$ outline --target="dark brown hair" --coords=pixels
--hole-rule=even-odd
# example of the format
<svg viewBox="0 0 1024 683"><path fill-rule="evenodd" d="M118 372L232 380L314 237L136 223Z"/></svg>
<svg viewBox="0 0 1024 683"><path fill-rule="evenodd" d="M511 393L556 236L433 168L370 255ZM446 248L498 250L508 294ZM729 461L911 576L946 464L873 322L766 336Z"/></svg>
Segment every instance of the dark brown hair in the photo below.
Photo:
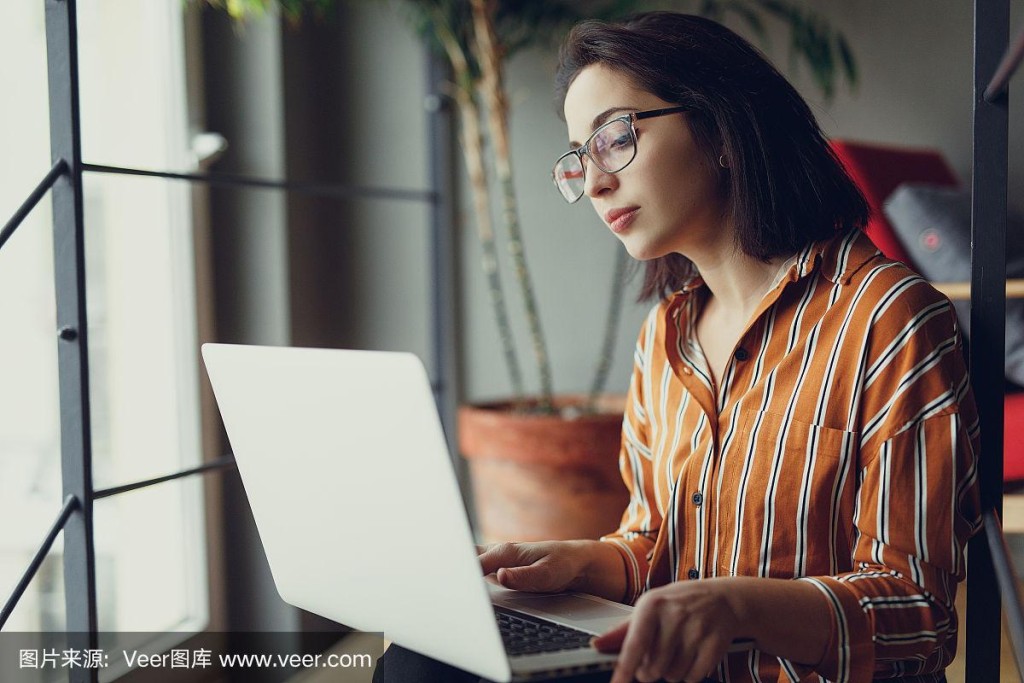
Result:
<svg viewBox="0 0 1024 683"><path fill-rule="evenodd" d="M738 244L746 254L764 260L794 253L811 243L866 224L870 212L866 201L833 152L805 101L756 48L724 26L702 17L671 12L652 12L637 15L620 23L582 22L573 28L562 45L556 79L557 98L561 115L567 90L582 69L597 62L629 76L637 86L671 103L693 107L685 116L708 166L718 170L736 229ZM648 299L678 289L693 272L692 261L676 253L648 261L640 299ZM721 168L717 158L724 153L727 168Z"/></svg>

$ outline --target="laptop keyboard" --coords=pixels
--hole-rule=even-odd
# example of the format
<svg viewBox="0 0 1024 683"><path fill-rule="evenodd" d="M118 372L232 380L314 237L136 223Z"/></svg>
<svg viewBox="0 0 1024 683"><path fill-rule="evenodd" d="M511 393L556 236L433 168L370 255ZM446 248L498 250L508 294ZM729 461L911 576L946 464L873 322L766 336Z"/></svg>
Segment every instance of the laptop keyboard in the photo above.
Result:
<svg viewBox="0 0 1024 683"><path fill-rule="evenodd" d="M520 613L515 613L499 608L495 608L499 629L507 652L510 656L534 654L576 649L588 646L593 634L536 618Z"/></svg>

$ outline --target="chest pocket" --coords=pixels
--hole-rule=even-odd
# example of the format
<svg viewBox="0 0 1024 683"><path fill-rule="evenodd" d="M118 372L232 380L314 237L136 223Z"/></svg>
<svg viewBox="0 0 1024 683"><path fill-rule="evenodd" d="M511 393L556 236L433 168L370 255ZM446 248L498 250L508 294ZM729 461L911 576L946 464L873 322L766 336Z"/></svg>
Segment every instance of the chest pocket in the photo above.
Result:
<svg viewBox="0 0 1024 683"><path fill-rule="evenodd" d="M848 555L856 479L857 434L786 417L776 413L748 410L742 415L738 437L723 458L721 471L723 496L719 528L731 541L729 550L719 558L719 570L726 574L763 575L783 578L824 573L837 561L841 565L849 561ZM725 499L728 494L735 497L730 502Z"/></svg>
<svg viewBox="0 0 1024 683"><path fill-rule="evenodd" d="M758 454L766 454L770 456L781 453L803 458L820 458L841 460L852 452L857 442L856 433L820 425L792 418L776 413L752 410L745 410L741 418L741 440L746 445L756 444Z"/></svg>

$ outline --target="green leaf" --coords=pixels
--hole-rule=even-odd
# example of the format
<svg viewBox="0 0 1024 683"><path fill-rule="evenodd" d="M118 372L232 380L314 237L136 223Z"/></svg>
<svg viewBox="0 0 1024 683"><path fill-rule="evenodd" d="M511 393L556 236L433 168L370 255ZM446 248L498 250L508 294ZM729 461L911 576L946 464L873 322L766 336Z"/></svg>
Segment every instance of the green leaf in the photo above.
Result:
<svg viewBox="0 0 1024 683"><path fill-rule="evenodd" d="M830 101L834 98L841 71L851 85L856 82L856 64L852 50L842 34L835 30L827 20L813 11L788 0L755 0L762 11L788 25L790 33L790 56L791 68L797 69L801 61L809 66L813 80L823 94L826 101Z"/></svg>
<svg viewBox="0 0 1024 683"><path fill-rule="evenodd" d="M858 78L858 73L855 59L851 49L846 40L842 35L837 35L837 48L847 79L851 86L856 86Z"/></svg>
<svg viewBox="0 0 1024 683"><path fill-rule="evenodd" d="M769 34L763 19L769 18L783 23L788 28L791 69L797 70L802 62L808 64L815 83L828 101L833 98L838 80L843 76L851 86L857 82L857 68L853 51L844 36L832 28L828 21L796 0L676 0L676 4L684 6L712 19L721 20L729 13L737 16L762 46L768 44ZM666 6L657 0L496 0L495 28L499 41L499 48L505 59L526 47L557 45L571 25L585 18L612 21L646 8ZM440 54L445 54L438 36L446 30L459 44L469 63L472 78L478 78L479 70L474 57L470 0L376 0L396 7L412 29ZM310 16L318 20L328 15L346 0L204 0L211 5L226 11L237 21L261 15L275 2L289 22L298 23Z"/></svg>

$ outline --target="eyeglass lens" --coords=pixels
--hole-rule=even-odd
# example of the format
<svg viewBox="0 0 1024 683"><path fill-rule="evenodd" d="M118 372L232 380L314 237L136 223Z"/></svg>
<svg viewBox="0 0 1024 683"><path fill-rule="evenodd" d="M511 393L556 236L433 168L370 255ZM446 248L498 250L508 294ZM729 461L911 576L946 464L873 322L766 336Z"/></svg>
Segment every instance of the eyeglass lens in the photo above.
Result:
<svg viewBox="0 0 1024 683"><path fill-rule="evenodd" d="M636 152L635 143L629 122L620 119L616 119L598 128L587 142L584 151L601 170L607 173L615 173L621 170L632 161ZM567 201L574 202L583 195L585 183L584 170L580 155L573 153L562 156L556 163L554 171L555 184Z"/></svg>

